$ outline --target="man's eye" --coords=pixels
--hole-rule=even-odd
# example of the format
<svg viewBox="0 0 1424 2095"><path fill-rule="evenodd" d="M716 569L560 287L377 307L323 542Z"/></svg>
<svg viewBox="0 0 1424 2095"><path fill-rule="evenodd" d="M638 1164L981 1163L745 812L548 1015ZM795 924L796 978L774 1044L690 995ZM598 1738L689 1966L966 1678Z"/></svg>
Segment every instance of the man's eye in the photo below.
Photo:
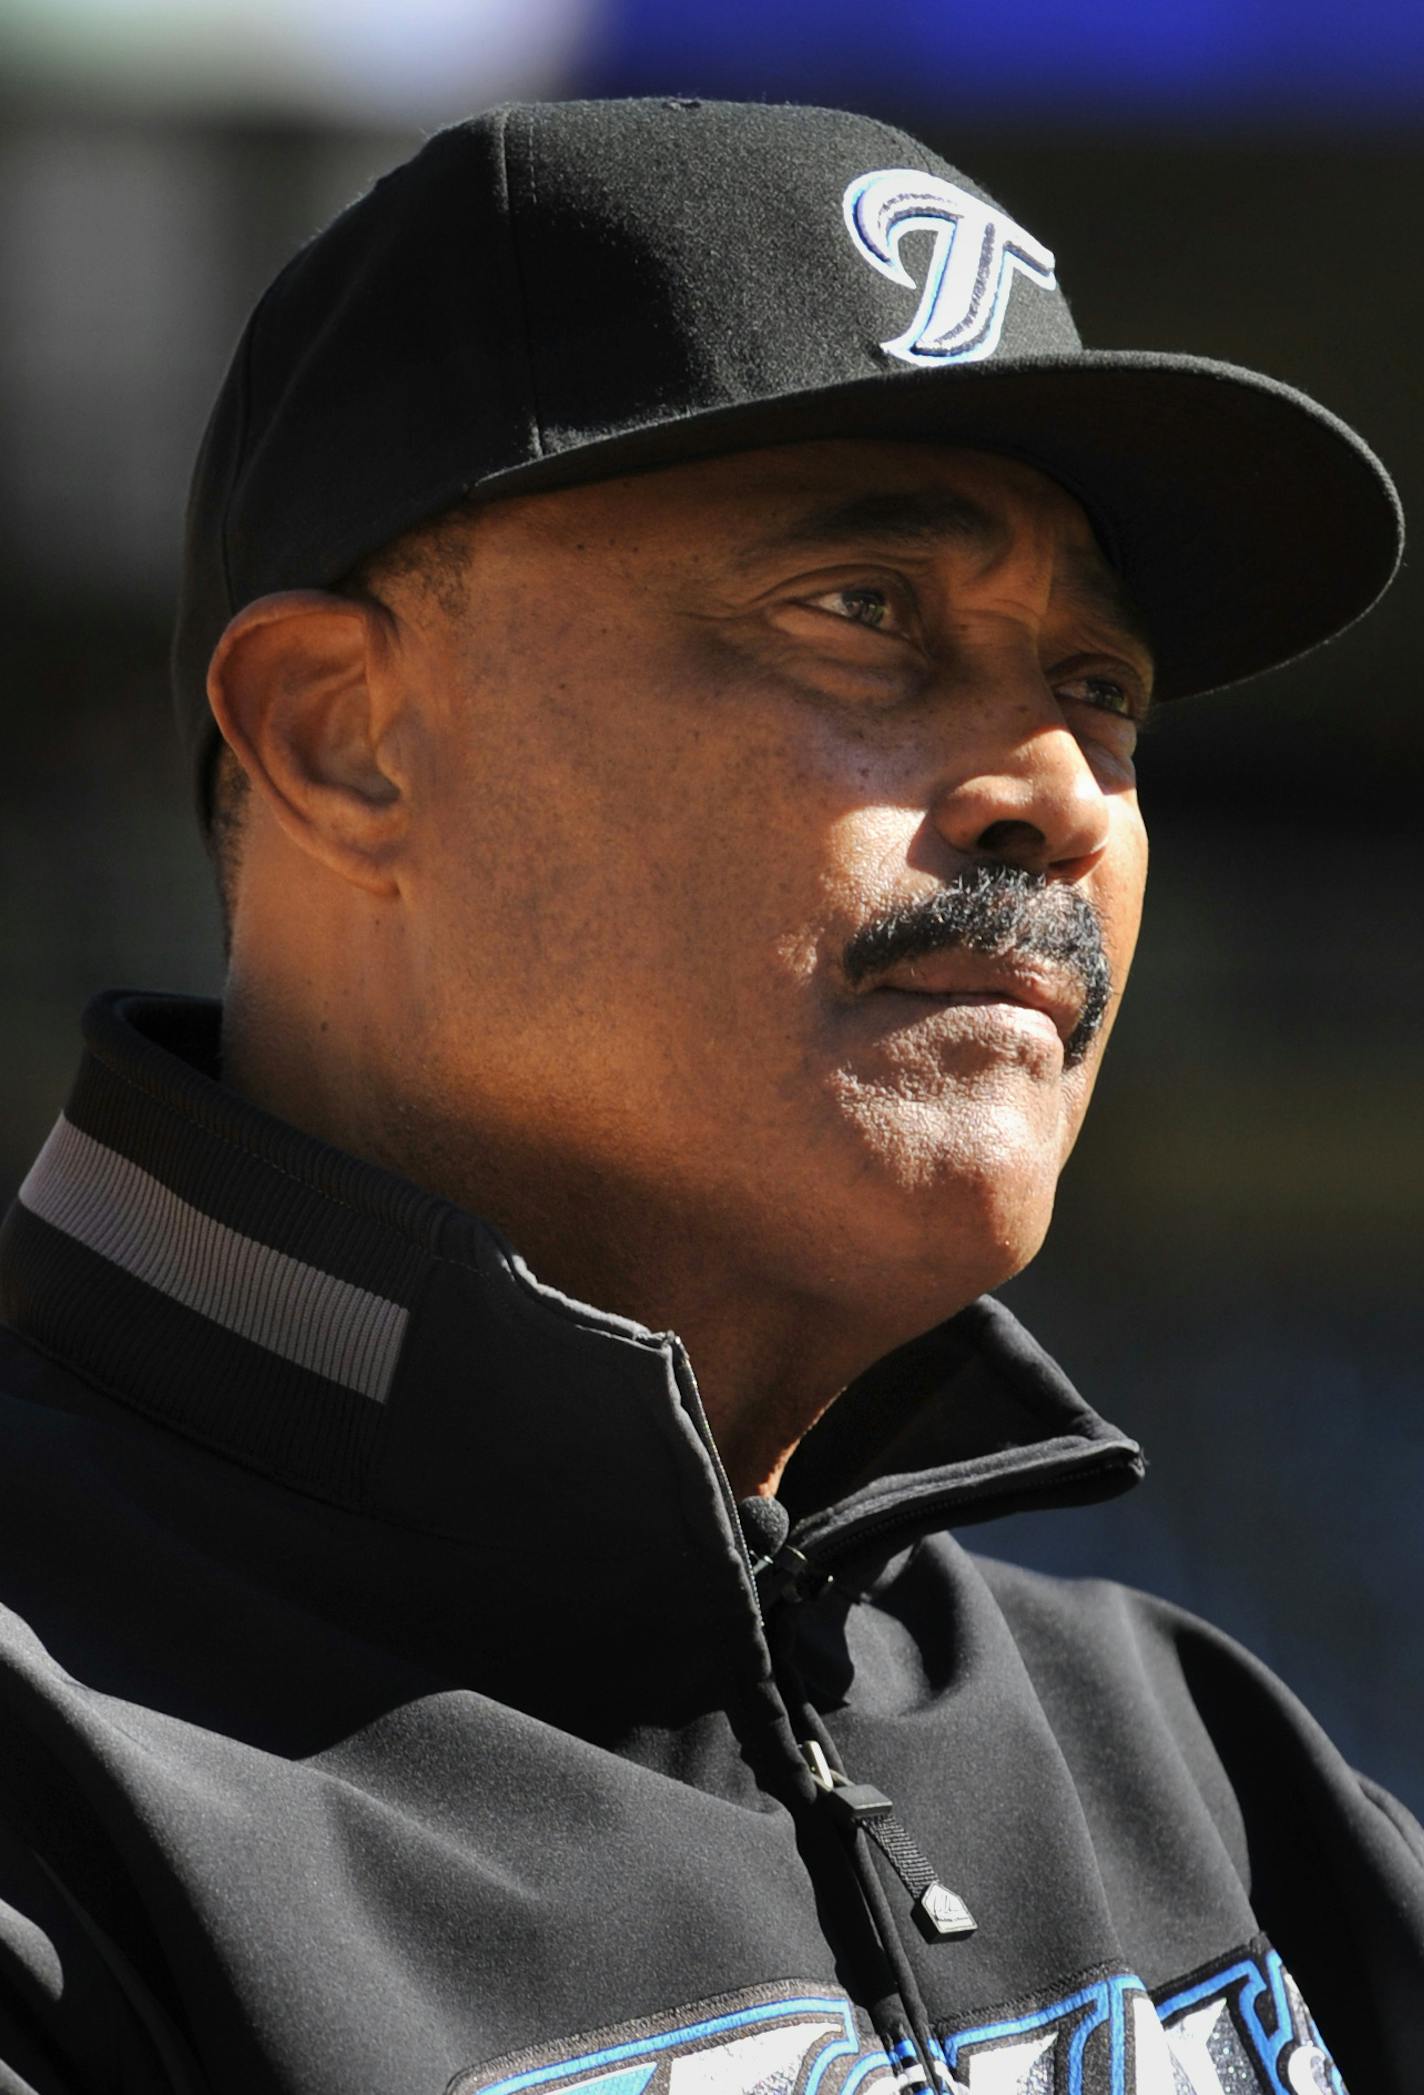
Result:
<svg viewBox="0 0 1424 2095"><path fill-rule="evenodd" d="M1059 696L1131 720L1137 719L1141 710L1135 688L1127 682L1106 674L1084 674L1059 683L1055 687Z"/></svg>
<svg viewBox="0 0 1424 2095"><path fill-rule="evenodd" d="M872 587L849 586L832 590L807 600L810 607L827 612L847 622L879 630L884 626L890 613L890 603L886 592Z"/></svg>

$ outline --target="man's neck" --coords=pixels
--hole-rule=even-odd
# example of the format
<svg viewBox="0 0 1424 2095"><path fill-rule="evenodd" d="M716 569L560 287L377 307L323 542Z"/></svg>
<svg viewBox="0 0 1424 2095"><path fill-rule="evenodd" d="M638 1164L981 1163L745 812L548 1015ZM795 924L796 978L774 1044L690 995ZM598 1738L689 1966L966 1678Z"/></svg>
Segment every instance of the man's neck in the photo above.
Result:
<svg viewBox="0 0 1424 2095"><path fill-rule="evenodd" d="M495 1224L541 1280L573 1298L678 1336L688 1353L718 1449L736 1497L773 1492L795 1447L844 1386L885 1352L963 1305L953 1299L915 1325L775 1284L772 1266L731 1217L714 1224L643 1180L622 1181L603 1164L592 1167L568 1149L521 1140L484 1113L465 1118L456 1104L424 1101L403 1091L354 1028L320 1017L316 1004L295 1016L275 1010L234 983L224 1005L223 1081L250 1102L334 1146L391 1170Z"/></svg>

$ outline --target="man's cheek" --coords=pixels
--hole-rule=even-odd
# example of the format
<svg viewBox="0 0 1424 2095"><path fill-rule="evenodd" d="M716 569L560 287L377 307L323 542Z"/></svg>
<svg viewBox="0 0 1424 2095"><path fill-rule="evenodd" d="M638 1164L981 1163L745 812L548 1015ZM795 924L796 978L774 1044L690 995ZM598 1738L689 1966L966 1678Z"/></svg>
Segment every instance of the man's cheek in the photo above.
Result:
<svg viewBox="0 0 1424 2095"><path fill-rule="evenodd" d="M1108 1022L1114 1017L1129 975L1141 926L1148 864L1147 835L1133 809L1118 847L1112 851L1106 876L1099 881L1091 898L1099 914L1112 978L1113 1000Z"/></svg>

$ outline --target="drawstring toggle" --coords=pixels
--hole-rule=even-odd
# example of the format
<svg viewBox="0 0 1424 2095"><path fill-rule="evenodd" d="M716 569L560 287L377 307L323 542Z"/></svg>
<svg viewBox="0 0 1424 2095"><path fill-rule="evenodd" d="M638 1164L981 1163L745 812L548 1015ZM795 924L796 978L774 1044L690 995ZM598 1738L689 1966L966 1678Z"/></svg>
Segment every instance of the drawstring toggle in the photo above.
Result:
<svg viewBox="0 0 1424 2095"><path fill-rule="evenodd" d="M977 1924L963 1899L939 1880L923 1853L896 1816L893 1801L872 1786L851 1782L842 1772L832 1767L821 1745L813 1739L802 1743L801 1751L811 1777L829 1813L852 1835L863 1831L885 1857L911 1897L913 1916L922 1935L932 1943L976 1933Z"/></svg>

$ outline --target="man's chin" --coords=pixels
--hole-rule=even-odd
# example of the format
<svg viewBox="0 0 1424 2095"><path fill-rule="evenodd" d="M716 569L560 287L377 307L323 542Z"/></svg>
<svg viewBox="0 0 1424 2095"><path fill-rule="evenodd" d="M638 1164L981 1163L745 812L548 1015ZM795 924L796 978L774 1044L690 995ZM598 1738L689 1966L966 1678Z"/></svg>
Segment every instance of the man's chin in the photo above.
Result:
<svg viewBox="0 0 1424 2095"><path fill-rule="evenodd" d="M834 1092L837 1115L859 1154L857 1175L942 1213L946 1203L968 1206L987 1215L1046 1197L1051 1210L1052 1191L1075 1136L1091 1082L1087 1068L1070 1072L996 1063L965 1072L939 1069L897 1072L896 1083L868 1082L848 1072L838 1072Z"/></svg>
<svg viewBox="0 0 1424 2095"><path fill-rule="evenodd" d="M937 1275L942 1275L948 1293L966 1301L1004 1285L1027 1266L1042 1248L1052 1220L1056 1179L1044 1185L1002 1186L989 1198L967 1199L957 1212L951 1242L925 1246L927 1262Z"/></svg>
<svg viewBox="0 0 1424 2095"><path fill-rule="evenodd" d="M939 1155L931 1166L920 1156L909 1173L860 1173L852 1189L842 1242L849 1241L846 1282L857 1294L869 1286L909 1331L937 1323L971 1300L1008 1282L1039 1253L1052 1220L1059 1168L1056 1144L1030 1147L1004 1144L993 1155Z"/></svg>

